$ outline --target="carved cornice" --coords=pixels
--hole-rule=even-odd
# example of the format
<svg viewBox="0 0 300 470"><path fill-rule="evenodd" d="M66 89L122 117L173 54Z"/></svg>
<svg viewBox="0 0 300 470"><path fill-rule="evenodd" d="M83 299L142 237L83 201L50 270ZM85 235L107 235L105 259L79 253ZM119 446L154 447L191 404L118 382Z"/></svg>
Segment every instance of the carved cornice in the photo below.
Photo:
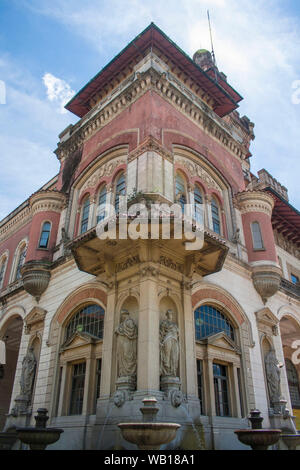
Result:
<svg viewBox="0 0 300 470"><path fill-rule="evenodd" d="M54 190L43 190L45 191L40 191L33 194L30 198L30 207L33 215L39 212L50 211L56 212L60 213L66 205L66 196L62 193L58 191Z"/></svg>
<svg viewBox="0 0 300 470"><path fill-rule="evenodd" d="M236 194L235 199L235 203L236 207L240 210L241 214L245 214L251 212L261 212L266 214L271 217L274 205L274 201L272 197L263 191L244 191Z"/></svg>
<svg viewBox="0 0 300 470"><path fill-rule="evenodd" d="M98 113L94 107L88 121L86 116L82 120L87 120L84 124L81 120L72 130L72 134L69 139L60 143L55 152L60 160L65 158L71 153L77 150L86 141L144 94L151 89L155 91L203 129L211 133L212 137L219 141L219 143L238 158L244 159L249 151L246 148L235 140L226 124L202 101L195 95L190 92L188 97L180 88L166 73L158 73L155 69L151 68L143 73L137 73L134 82L115 98L106 104L100 106Z"/></svg>
<svg viewBox="0 0 300 470"><path fill-rule="evenodd" d="M4 224L0 229L0 243L5 241L6 240L14 233L20 228L30 222L32 215L29 205L28 205L18 213Z"/></svg>

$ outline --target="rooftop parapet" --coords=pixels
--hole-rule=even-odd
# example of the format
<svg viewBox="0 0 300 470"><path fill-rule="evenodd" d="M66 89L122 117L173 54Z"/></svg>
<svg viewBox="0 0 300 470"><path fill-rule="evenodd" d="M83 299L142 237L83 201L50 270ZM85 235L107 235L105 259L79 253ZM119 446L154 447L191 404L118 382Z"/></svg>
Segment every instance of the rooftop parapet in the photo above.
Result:
<svg viewBox="0 0 300 470"><path fill-rule="evenodd" d="M258 171L258 178L254 177L253 177L251 185L252 185L252 189L262 189L269 188L273 189L276 193L288 202L289 201L287 188L282 185L269 173L264 169Z"/></svg>

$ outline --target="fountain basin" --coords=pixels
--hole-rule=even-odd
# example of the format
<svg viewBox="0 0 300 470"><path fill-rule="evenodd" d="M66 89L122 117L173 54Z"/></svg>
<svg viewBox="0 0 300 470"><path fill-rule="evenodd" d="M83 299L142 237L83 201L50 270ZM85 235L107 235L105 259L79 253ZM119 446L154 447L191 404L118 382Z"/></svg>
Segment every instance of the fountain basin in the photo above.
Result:
<svg viewBox="0 0 300 470"><path fill-rule="evenodd" d="M145 423L121 423L117 425L121 430L123 436L126 441L136 444L140 450L159 450L161 445L166 444L170 442L175 438L177 430L180 428L180 425L176 423L164 423L149 422Z"/></svg>
<svg viewBox="0 0 300 470"><path fill-rule="evenodd" d="M267 450L269 446L273 445L277 443L280 437L282 431L278 429L242 429L240 430L235 430L234 433L237 434L238 439L244 444L250 446L254 450Z"/></svg>
<svg viewBox="0 0 300 470"><path fill-rule="evenodd" d="M27 427L22 428L16 428L17 435L20 440L24 443L29 445L31 450L44 450L47 446L56 442L60 438L60 434L64 431L62 429L52 428L47 428Z"/></svg>
<svg viewBox="0 0 300 470"><path fill-rule="evenodd" d="M300 445L300 434L281 434L281 437L283 441L290 451L291 450L296 450L296 447Z"/></svg>
<svg viewBox="0 0 300 470"><path fill-rule="evenodd" d="M0 450L10 450L17 439L18 438L16 433L14 432L1 432L0 435Z"/></svg>

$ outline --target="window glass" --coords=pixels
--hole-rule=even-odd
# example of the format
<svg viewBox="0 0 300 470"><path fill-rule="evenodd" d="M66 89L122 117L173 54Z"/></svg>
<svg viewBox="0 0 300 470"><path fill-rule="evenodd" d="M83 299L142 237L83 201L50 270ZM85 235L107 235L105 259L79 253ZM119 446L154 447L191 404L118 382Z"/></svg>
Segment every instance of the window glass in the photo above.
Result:
<svg viewBox="0 0 300 470"><path fill-rule="evenodd" d="M85 233L87 231L88 227L89 212L90 206L90 200L88 197L84 202L82 210L81 229L81 233Z"/></svg>
<svg viewBox="0 0 300 470"><path fill-rule="evenodd" d="M197 360L197 379L198 391L198 395L200 402L200 413L203 414L204 414L204 393L203 374L203 361L201 360Z"/></svg>
<svg viewBox="0 0 300 470"><path fill-rule="evenodd" d="M214 386L215 396L216 416L230 416L229 405L228 382L228 375L226 366L214 363L213 366Z"/></svg>
<svg viewBox="0 0 300 470"><path fill-rule="evenodd" d="M43 225L39 243L39 248L47 248L49 240L50 235L51 225L49 222L45 222Z"/></svg>
<svg viewBox="0 0 300 470"><path fill-rule="evenodd" d="M297 284L299 284L299 280L298 276L297 276L293 274L291 274L291 279L292 283Z"/></svg>
<svg viewBox="0 0 300 470"><path fill-rule="evenodd" d="M213 231L218 234L221 234L221 228L219 212L219 207L215 199L213 198L212 197L211 205L212 217L213 227Z"/></svg>
<svg viewBox="0 0 300 470"><path fill-rule="evenodd" d="M0 289L1 289L3 284L4 278L5 269L6 265L6 258L3 259L5 260L2 260L0 267Z"/></svg>
<svg viewBox="0 0 300 470"><path fill-rule="evenodd" d="M215 307L208 305L202 305L195 310L194 315L195 319L195 323L196 339L201 339L216 333L223 331L234 341L234 331L233 327L227 318L219 311Z"/></svg>
<svg viewBox="0 0 300 470"><path fill-rule="evenodd" d="M175 185L176 203L177 202L181 205L182 213L184 213L184 208L186 203L185 188L184 180L181 175L177 174L176 176ZM178 195L178 199L177 197Z"/></svg>
<svg viewBox="0 0 300 470"><path fill-rule="evenodd" d="M253 248L258 250L264 248L261 232L259 223L258 222L254 222L251 224L252 232L253 244Z"/></svg>
<svg viewBox="0 0 300 470"><path fill-rule="evenodd" d="M17 266L15 279L17 280L21 278L21 269L25 261L26 255L26 245L21 251L18 259L18 263Z"/></svg>
<svg viewBox="0 0 300 470"><path fill-rule="evenodd" d="M95 400L95 404L94 411L96 412L97 399L99 398L100 394L101 375L102 365L102 361L101 359L97 359L96 368L96 387Z"/></svg>
<svg viewBox="0 0 300 470"><path fill-rule="evenodd" d="M115 210L117 214L119 211L120 196L125 196L126 192L126 187L125 176L123 172L120 177L118 179L116 185L115 204Z"/></svg>
<svg viewBox="0 0 300 470"><path fill-rule="evenodd" d="M100 191L99 195L97 211L97 223L98 223L105 218L106 200L107 193L106 191L106 187L103 187Z"/></svg>
<svg viewBox="0 0 300 470"><path fill-rule="evenodd" d="M195 188L194 194L195 214L195 219L198 223L202 225L204 224L203 207L203 201L202 194L198 185L196 185Z"/></svg>
<svg viewBox="0 0 300 470"><path fill-rule="evenodd" d="M285 364L287 376L288 384L290 395L292 406L292 408L299 409L300 407L300 391L298 373L296 368L290 359L285 359Z"/></svg>
<svg viewBox="0 0 300 470"><path fill-rule="evenodd" d="M104 309L100 306L95 304L90 305L86 306L76 313L71 319L66 329L66 340L72 336L76 331L90 334L98 338L103 338L104 313Z"/></svg>
<svg viewBox="0 0 300 470"><path fill-rule="evenodd" d="M72 367L72 372L71 393L70 402L69 415L81 415L82 411L84 392L85 372L86 366L85 361L81 363L75 364Z"/></svg>

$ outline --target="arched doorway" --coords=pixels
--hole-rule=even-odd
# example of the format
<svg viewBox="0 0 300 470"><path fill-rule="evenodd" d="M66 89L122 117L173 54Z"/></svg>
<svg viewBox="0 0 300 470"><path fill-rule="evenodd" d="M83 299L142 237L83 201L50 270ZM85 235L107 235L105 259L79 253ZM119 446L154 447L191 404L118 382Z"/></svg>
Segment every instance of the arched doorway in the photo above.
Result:
<svg viewBox="0 0 300 470"><path fill-rule="evenodd" d="M1 367L0 390L1 388L0 399L0 430L2 430L5 424L7 414L8 414L14 382L15 375L23 326L23 319L19 316L14 316L7 321L7 322L3 327L0 333L0 339L5 343L5 364Z"/></svg>
<svg viewBox="0 0 300 470"><path fill-rule="evenodd" d="M296 425L297 429L300 429L300 363L297 364L298 360L295 360L296 350L300 348L295 343L300 341L300 327L296 320L290 316L283 316L280 322L280 328L285 364L288 384L291 402L294 416L296 416Z"/></svg>

